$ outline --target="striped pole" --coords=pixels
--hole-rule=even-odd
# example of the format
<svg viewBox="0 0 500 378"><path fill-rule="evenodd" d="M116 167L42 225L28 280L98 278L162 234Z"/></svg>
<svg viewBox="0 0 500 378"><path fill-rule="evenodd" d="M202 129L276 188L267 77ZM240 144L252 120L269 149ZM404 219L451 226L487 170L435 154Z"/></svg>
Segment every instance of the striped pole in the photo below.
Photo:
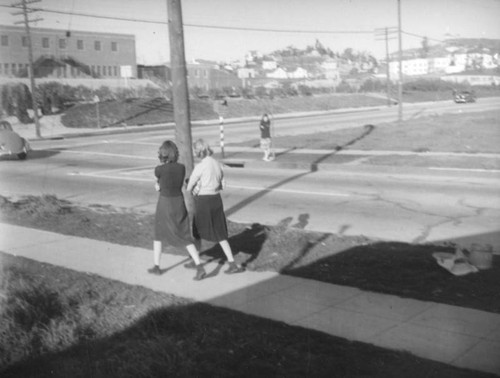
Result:
<svg viewBox="0 0 500 378"><path fill-rule="evenodd" d="M225 158L224 149L224 119L222 115L219 116L220 128L220 141L221 155L223 159Z"/></svg>

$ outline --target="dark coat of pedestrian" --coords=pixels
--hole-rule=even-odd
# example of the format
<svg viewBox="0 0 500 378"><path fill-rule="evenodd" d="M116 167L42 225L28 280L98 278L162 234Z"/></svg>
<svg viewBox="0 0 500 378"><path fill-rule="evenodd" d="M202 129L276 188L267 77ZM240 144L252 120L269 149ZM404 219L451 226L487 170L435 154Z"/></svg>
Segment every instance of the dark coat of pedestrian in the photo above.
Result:
<svg viewBox="0 0 500 378"><path fill-rule="evenodd" d="M265 113L262 117L259 124L260 132L260 147L264 152L263 161L269 161L273 160L274 156L272 152L271 126L271 121L269 115Z"/></svg>

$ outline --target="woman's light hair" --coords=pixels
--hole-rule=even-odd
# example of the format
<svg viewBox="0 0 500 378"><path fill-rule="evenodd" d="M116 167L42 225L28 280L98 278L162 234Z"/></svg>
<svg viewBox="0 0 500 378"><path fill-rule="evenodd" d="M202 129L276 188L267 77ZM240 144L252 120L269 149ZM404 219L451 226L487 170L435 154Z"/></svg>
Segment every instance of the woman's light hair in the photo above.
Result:
<svg viewBox="0 0 500 378"><path fill-rule="evenodd" d="M207 156L211 156L213 153L213 151L207 142L202 139L198 139L193 143L193 147L195 155L199 158L203 158Z"/></svg>

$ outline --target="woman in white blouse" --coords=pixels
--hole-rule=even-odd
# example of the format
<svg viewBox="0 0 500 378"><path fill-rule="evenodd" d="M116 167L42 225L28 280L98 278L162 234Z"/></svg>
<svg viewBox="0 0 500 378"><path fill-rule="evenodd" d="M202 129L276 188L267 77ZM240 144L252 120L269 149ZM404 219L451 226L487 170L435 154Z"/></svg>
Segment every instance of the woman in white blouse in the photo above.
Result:
<svg viewBox="0 0 500 378"><path fill-rule="evenodd" d="M239 266L235 263L232 251L228 241L228 237L227 224L220 192L225 186L222 164L212 157L213 152L209 145L202 139L198 139L193 145L195 156L201 159L200 163L196 165L188 181L187 190L194 194L195 210L193 231L195 238L219 243L229 263L229 268L224 272L228 274L244 272L245 268Z"/></svg>

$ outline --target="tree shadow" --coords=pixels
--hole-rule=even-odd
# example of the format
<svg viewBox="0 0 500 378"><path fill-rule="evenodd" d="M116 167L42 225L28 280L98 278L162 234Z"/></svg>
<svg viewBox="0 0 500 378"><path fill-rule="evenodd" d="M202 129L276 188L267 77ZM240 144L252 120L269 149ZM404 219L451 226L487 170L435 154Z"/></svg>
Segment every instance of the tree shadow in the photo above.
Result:
<svg viewBox="0 0 500 378"><path fill-rule="evenodd" d="M358 245L324 257L312 250L325 240L325 236L308 243L279 273L345 286L355 287L363 290L425 301L430 301L463 307L473 308L489 312L500 313L500 282L498 278L500 271L500 256L493 256L492 268L463 276L455 276L437 264L433 254L437 252L455 253L456 249L455 245L427 245L398 242L380 242Z"/></svg>
<svg viewBox="0 0 500 378"><path fill-rule="evenodd" d="M226 215L229 216L244 208L251 203L261 198L265 195L273 190L312 173L318 170L316 165L345 148L352 145L366 137L375 129L375 125L365 125L362 134L341 146L337 147L335 151L329 154L327 154L319 158L312 163L309 171L297 174L291 177L287 178L260 191L241 201L225 211Z"/></svg>
<svg viewBox="0 0 500 378"><path fill-rule="evenodd" d="M390 351L381 347L243 313L236 309L217 307L170 296L164 293L146 292L139 287L135 300L124 306L120 296L106 304L129 319L117 321L110 330L101 326L106 324L99 314L102 310L97 303L93 304L99 321L80 322L76 331L78 336L72 344L52 352L42 351L32 356L28 354L1 370L2 377L45 377L90 376L126 377L139 376L219 376L222 368L225 376L330 376L341 369L348 376L359 376L359 355L365 356L360 366L376 376L383 376L389 367L396 377L415 371L410 377L430 376L459 377L471 377L471 371L423 359L404 351ZM422 292L423 300L458 305L476 300L475 307L500 314L500 288L498 278L500 270L500 256L496 256L491 270L462 277L453 276L436 264L431 254L436 250L451 251L452 246L413 245L395 242L379 242L351 247L337 254L302 264L318 245L327 240L329 234L324 234L305 245L280 273L376 292L389 293L405 298L419 298L415 293ZM223 295L220 299L231 297L248 298L250 293L258 292L275 297L280 293L265 291L274 285L278 291L280 276ZM313 350L314 365L297 356L309 355ZM88 293L78 293L82 298L89 296L92 303L100 297L92 298L92 290L88 288ZM490 376L475 371L474 376ZM390 304L397 307L397 300ZM220 352L221 345L227 348ZM282 224L289 223L287 217Z"/></svg>
<svg viewBox="0 0 500 378"><path fill-rule="evenodd" d="M347 148L348 147L353 145L365 138L369 135L374 131L376 127L372 124L368 124L363 127L363 132L358 136L340 146L336 146L333 152L324 155L319 158L312 163L313 167L317 168L317 164L319 164L328 158Z"/></svg>

